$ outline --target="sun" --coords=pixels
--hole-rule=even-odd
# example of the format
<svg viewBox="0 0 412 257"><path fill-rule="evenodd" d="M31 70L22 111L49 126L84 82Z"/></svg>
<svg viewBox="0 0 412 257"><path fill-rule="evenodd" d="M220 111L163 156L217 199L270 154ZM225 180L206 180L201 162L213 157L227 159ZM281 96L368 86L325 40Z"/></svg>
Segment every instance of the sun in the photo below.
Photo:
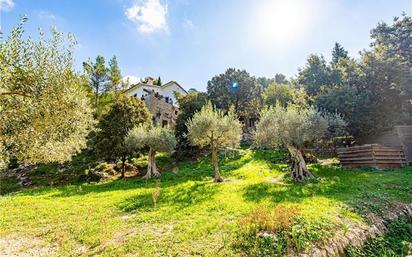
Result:
<svg viewBox="0 0 412 257"><path fill-rule="evenodd" d="M311 15L313 15L311 3L313 1L305 0L265 0L258 3L253 13L253 20L252 22L255 35L262 45L284 46L297 41L306 33L306 30L311 21Z"/></svg>

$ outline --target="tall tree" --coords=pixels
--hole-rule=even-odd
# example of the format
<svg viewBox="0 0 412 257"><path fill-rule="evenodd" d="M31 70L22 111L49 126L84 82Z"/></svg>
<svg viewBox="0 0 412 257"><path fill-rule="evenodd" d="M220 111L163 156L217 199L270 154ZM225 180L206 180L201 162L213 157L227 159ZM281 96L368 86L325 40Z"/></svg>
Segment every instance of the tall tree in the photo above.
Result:
<svg viewBox="0 0 412 257"><path fill-rule="evenodd" d="M348 52L337 42L336 42L332 51L332 64L336 64L338 63L340 59L347 59L348 57Z"/></svg>
<svg viewBox="0 0 412 257"><path fill-rule="evenodd" d="M177 99L179 106L179 113L176 120L175 132L175 136L177 140L177 147L176 156L178 160L183 157L192 155L196 152L197 148L191 144L187 136L188 130L186 124L188 120L192 118L195 113L201 110L201 109L207 102L207 94L202 92L193 91L185 96L178 96Z"/></svg>
<svg viewBox="0 0 412 257"><path fill-rule="evenodd" d="M198 112L187 123L189 139L193 145L197 145L201 147L210 147L211 151L212 163L214 167L214 178L215 182L222 182L223 180L220 174L218 164L218 150L225 147L233 147L239 145L241 137L241 124L237 119L233 111L230 109L226 115L224 111L214 108L210 102Z"/></svg>
<svg viewBox="0 0 412 257"><path fill-rule="evenodd" d="M133 147L142 148L148 148L148 161L147 172L144 178L150 178L153 176L160 176L160 172L158 171L156 163L155 156L157 152L171 153L174 151L176 144L176 140L173 133L170 129L158 127L148 128L144 126L140 126L133 129L129 134L126 139L126 144Z"/></svg>
<svg viewBox="0 0 412 257"><path fill-rule="evenodd" d="M238 117L242 116L247 117L254 116L261 106L261 87L257 82L255 78L249 75L249 73L244 70L240 70L232 68L228 68L225 72L214 77L208 82L207 89L208 97L217 108L227 111L232 105Z"/></svg>
<svg viewBox="0 0 412 257"><path fill-rule="evenodd" d="M314 55L310 55L307 60L306 64L303 68L299 70L298 76L295 82L298 85L302 86L310 96L315 96L321 92L324 88L330 85L330 70L325 61L323 56Z"/></svg>
<svg viewBox="0 0 412 257"><path fill-rule="evenodd" d="M261 119L257 126L256 135L256 144L260 146L272 148L284 145L288 150L291 156L292 162L292 167L291 177L297 181L302 181L306 178L314 177L307 167L303 155L303 147L308 144L324 139L328 139L342 133L346 124L339 115L323 114L312 107L305 108L301 108L291 105L284 107L278 105L267 110L262 113Z"/></svg>
<svg viewBox="0 0 412 257"><path fill-rule="evenodd" d="M141 100L131 97L120 95L115 101L109 112L105 113L101 118L98 127L99 130L96 136L96 149L99 156L109 161L116 161L121 160L122 164L122 178L125 174L125 164L127 159L134 151L127 146L125 140L130 130L137 126L142 125L149 124L151 119L150 114L145 105Z"/></svg>
<svg viewBox="0 0 412 257"><path fill-rule="evenodd" d="M393 18L393 24L389 25L384 22L378 24L377 27L372 30L371 34L371 38L374 40L371 45L375 47L384 47L387 52L393 57L399 57L404 60L408 63L409 67L412 67L412 17L405 14L403 14L401 18L397 17Z"/></svg>
<svg viewBox="0 0 412 257"><path fill-rule="evenodd" d="M94 90L95 96L95 105L97 108L99 101L99 95L105 91L106 89L106 85L108 78L108 69L106 66L104 57L100 55L96 57L95 62L89 59L87 62L83 62L83 67L88 79Z"/></svg>
<svg viewBox="0 0 412 257"><path fill-rule="evenodd" d="M81 150L86 144L86 137L94 124L91 107L80 77L74 70L73 52L76 42L73 35L69 34L67 40L63 34L52 28L50 38L46 38L45 34L41 31L38 41L24 37L24 25L27 19L22 17L21 22L12 29L7 39L0 42L0 163L6 164L9 156L17 159L22 162L33 164L37 163L62 162L70 160L71 156Z"/></svg>
<svg viewBox="0 0 412 257"><path fill-rule="evenodd" d="M107 86L106 87L106 91L115 91L116 94L117 90L121 87L121 72L119 66L118 68L118 64L116 56L113 56L112 59L109 60L109 65L108 74L109 82Z"/></svg>

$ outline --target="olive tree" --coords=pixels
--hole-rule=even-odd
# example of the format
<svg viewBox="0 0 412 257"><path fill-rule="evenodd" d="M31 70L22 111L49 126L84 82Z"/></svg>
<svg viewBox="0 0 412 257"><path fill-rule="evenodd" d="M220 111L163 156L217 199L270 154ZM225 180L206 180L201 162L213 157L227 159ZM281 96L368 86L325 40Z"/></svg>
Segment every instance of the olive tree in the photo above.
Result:
<svg viewBox="0 0 412 257"><path fill-rule="evenodd" d="M7 162L8 157L16 158L18 161L30 164L68 161L72 156L86 146L86 137L94 125L93 112L79 75L74 70L73 50L76 42L71 34L66 37L52 28L50 38L46 37L44 33L40 32L39 39L26 38L24 34L24 25L27 19L22 17L21 23L11 30L7 39L0 41L0 162L4 166Z"/></svg>
<svg viewBox="0 0 412 257"><path fill-rule="evenodd" d="M187 122L188 134L189 139L193 145L196 145L202 147L210 146L212 161L214 168L214 176L215 182L222 182L223 180L220 174L218 164L218 158L217 153L220 148L229 147L234 147L239 145L241 137L241 124L237 119L233 111L231 110L226 114L221 110L214 108L210 102L209 102Z"/></svg>
<svg viewBox="0 0 412 257"><path fill-rule="evenodd" d="M281 146L285 146L291 155L292 163L292 167L291 176L297 181L302 181L306 178L314 177L307 167L303 155L303 147L308 144L319 142L323 140L327 140L333 137L344 133L344 129L346 125L345 121L337 114L323 113L312 107L300 108L294 105L290 105L286 107L276 105L275 107L267 109L262 112L261 119L257 126L255 137L255 142L257 146L272 148Z"/></svg>
<svg viewBox="0 0 412 257"><path fill-rule="evenodd" d="M128 149L135 149L148 148L148 161L147 172L144 178L150 178L153 176L160 176L156 163L155 158L156 153L159 152L172 153L176 146L176 140L173 131L167 128L163 128L159 127L148 128L143 126L139 126L130 131L127 137L126 142Z"/></svg>

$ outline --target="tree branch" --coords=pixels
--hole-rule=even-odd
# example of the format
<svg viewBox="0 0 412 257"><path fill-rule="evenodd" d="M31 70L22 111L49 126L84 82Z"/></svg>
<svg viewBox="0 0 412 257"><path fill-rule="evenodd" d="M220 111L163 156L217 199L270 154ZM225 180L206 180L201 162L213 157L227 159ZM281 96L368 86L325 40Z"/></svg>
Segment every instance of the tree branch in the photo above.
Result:
<svg viewBox="0 0 412 257"><path fill-rule="evenodd" d="M24 93L16 92L2 92L4 93L0 93L0 96L15 95L21 96L24 97L32 97L29 95Z"/></svg>

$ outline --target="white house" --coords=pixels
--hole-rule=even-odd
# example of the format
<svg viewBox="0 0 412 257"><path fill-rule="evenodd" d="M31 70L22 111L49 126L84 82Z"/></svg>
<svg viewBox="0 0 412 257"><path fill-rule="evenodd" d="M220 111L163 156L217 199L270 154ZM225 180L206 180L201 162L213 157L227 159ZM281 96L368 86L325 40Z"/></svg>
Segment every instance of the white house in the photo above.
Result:
<svg viewBox="0 0 412 257"><path fill-rule="evenodd" d="M183 88L175 81L171 81L161 86L155 85L155 81L152 77L148 77L144 80L134 85L124 92L129 96L135 97L144 101L149 111L151 112L154 124L163 127L167 126L174 127L179 110L178 103L176 99L175 92L183 96L187 96L187 91Z"/></svg>
<svg viewBox="0 0 412 257"><path fill-rule="evenodd" d="M159 86L154 84L155 80L151 77L146 77L145 80L133 85L126 91L127 95L137 97L143 99L152 93L154 93L162 96L166 103L172 104L177 107L178 105L175 95L175 91L176 92L184 96L187 95L187 91L175 81L171 81L163 85Z"/></svg>

